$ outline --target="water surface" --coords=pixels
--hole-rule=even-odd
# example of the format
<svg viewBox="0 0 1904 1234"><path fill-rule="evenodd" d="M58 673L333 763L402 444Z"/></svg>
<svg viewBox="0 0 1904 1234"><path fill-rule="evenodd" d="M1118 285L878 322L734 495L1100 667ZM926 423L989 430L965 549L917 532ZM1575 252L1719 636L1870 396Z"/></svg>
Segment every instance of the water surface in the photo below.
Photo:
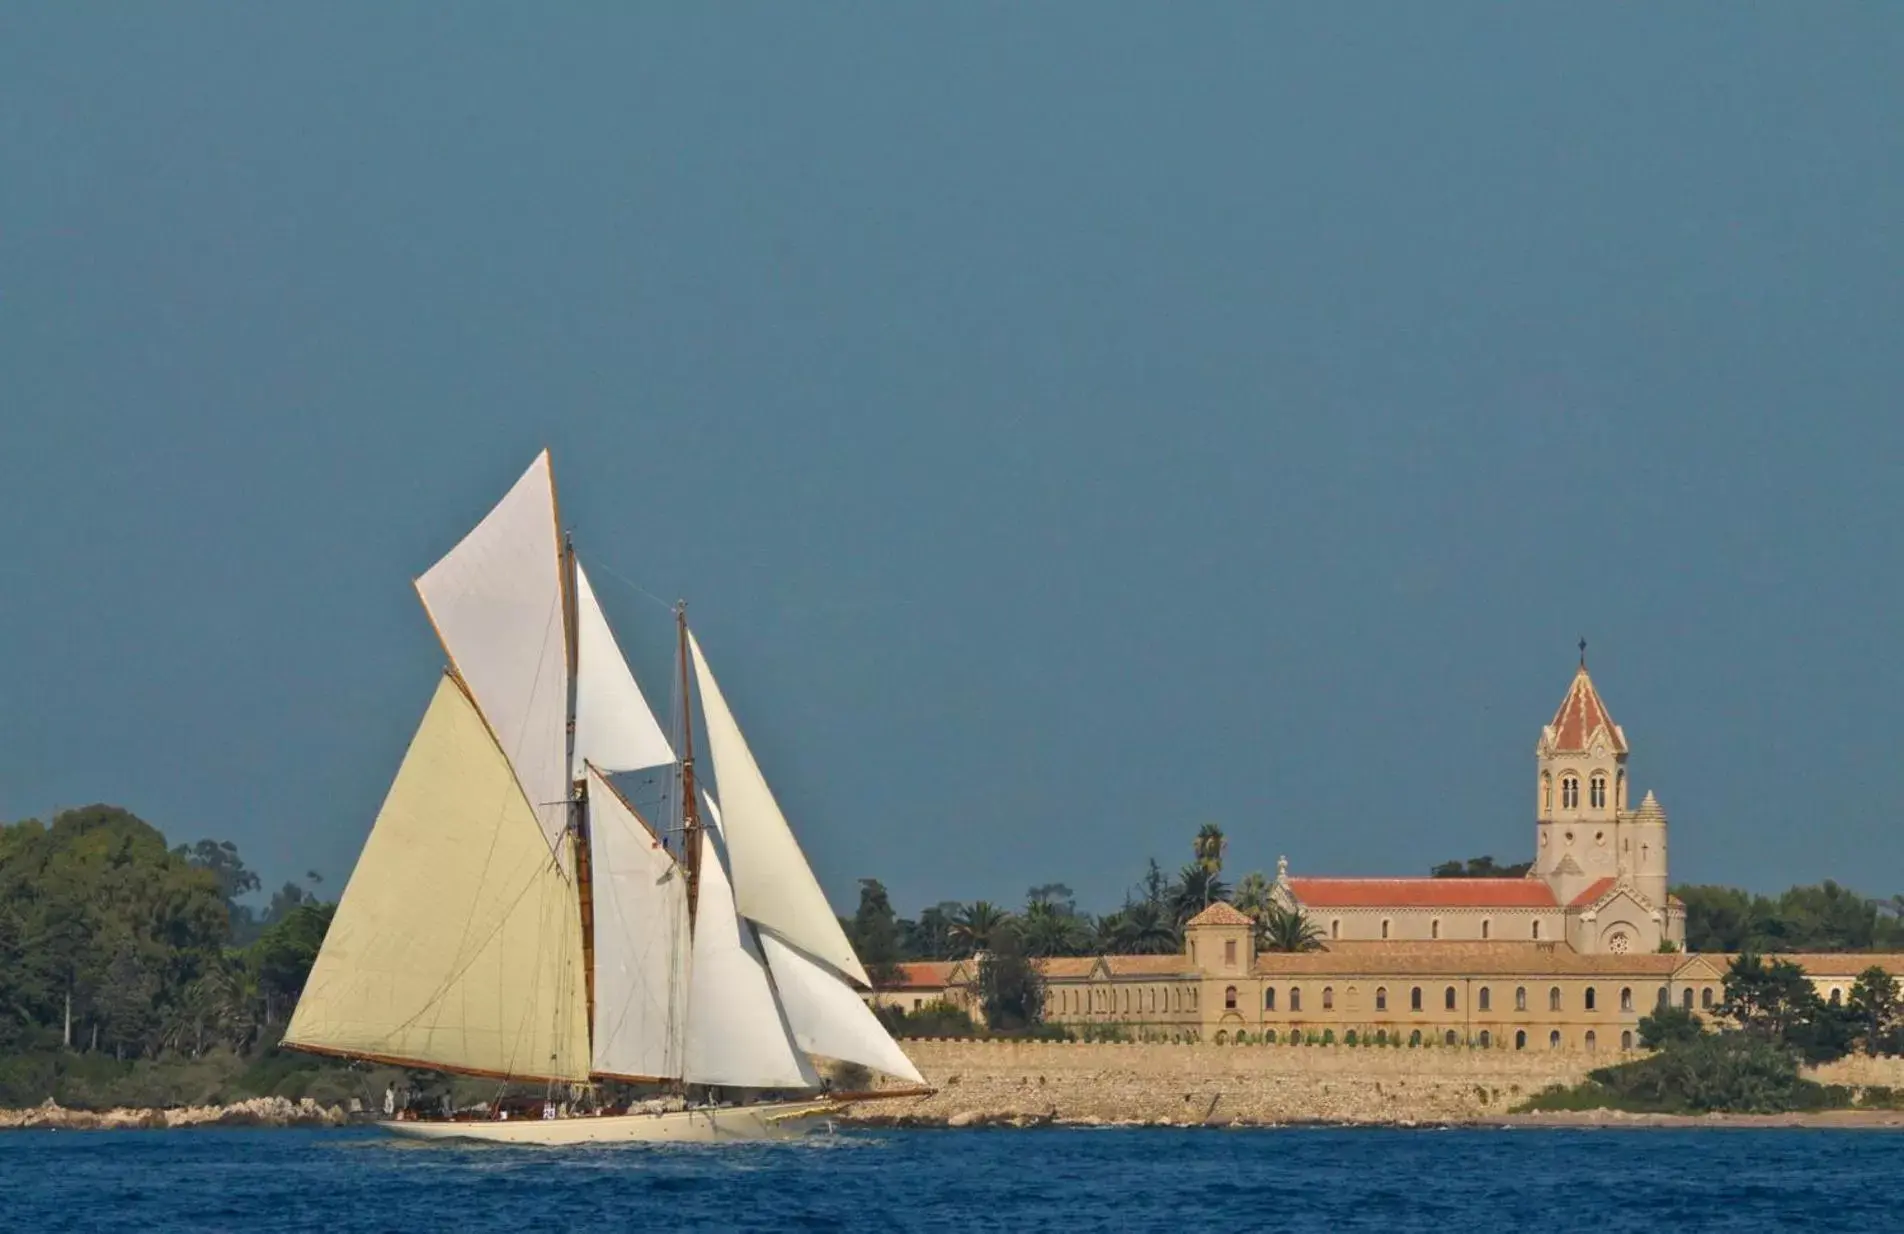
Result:
<svg viewBox="0 0 1904 1234"><path fill-rule="evenodd" d="M544 1150L399 1142L367 1130L203 1130L150 1132L32 1132L0 1134L0 1231L352 1231L745 1230L1093 1231L1097 1230L1482 1231L1872 1231L1904 1228L1894 1183L1904 1169L1904 1134L1876 1131L1672 1129L1564 1130L994 1130L849 1132L792 1143L724 1146L629 1146Z"/></svg>

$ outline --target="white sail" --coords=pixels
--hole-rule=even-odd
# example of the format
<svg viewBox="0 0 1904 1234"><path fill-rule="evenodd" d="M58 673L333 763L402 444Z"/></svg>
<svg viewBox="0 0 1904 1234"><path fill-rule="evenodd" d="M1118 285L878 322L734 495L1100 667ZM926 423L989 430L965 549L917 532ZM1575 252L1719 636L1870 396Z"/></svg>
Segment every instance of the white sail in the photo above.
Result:
<svg viewBox="0 0 1904 1234"><path fill-rule="evenodd" d="M466 684L509 761L552 849L558 846L568 822L570 787L567 762L567 652L559 540L549 457L545 450L487 516L450 552L416 580L416 587L457 673Z"/></svg>
<svg viewBox="0 0 1904 1234"><path fill-rule="evenodd" d="M685 1079L694 1083L756 1088L818 1088L819 1080L807 1059L795 1048L773 992L752 926L737 917L727 876L711 832L702 832L687 1032Z"/></svg>
<svg viewBox="0 0 1904 1234"><path fill-rule="evenodd" d="M774 931L817 958L865 985L871 985L758 767L692 632L689 641L701 694L711 756L725 814L723 833L731 862L736 905L743 916Z"/></svg>
<svg viewBox="0 0 1904 1234"><path fill-rule="evenodd" d="M587 768L592 885L595 986L593 1065L596 1073L631 1078L679 1078L682 1074L689 968L689 935L685 873L595 767Z"/></svg>
<svg viewBox="0 0 1904 1234"><path fill-rule="evenodd" d="M590 1069L579 902L574 884L560 875L522 791L477 710L455 681L445 676L410 746L347 885L284 1038L285 1043L333 1053L500 1076L583 1080Z"/></svg>
<svg viewBox="0 0 1904 1234"><path fill-rule="evenodd" d="M767 930L759 931L760 942L774 978L776 992L798 1046L807 1053L854 1062L924 1085L923 1077L856 992L834 972Z"/></svg>
<svg viewBox="0 0 1904 1234"><path fill-rule="evenodd" d="M585 762L612 773L631 771L672 763L676 755L625 661L585 573L578 562L575 571L578 658L573 776L581 779Z"/></svg>

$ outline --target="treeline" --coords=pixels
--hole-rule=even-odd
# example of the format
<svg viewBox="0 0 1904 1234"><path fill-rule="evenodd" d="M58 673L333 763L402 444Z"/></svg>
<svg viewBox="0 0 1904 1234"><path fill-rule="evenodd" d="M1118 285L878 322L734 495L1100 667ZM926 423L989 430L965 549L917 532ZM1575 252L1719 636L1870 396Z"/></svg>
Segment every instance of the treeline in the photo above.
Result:
<svg viewBox="0 0 1904 1234"><path fill-rule="evenodd" d="M1798 964L1744 952L1735 958L1724 977L1724 1001L1707 1017L1683 1007L1663 1006L1639 1022L1640 1045L1655 1052L1646 1058L1593 1071L1586 1082L1570 1088L1556 1087L1535 1096L1525 1108L1539 1110L1609 1108L1661 1113L1769 1113L1839 1107L1851 1104L1851 1093L1803 1078L1802 1066L1833 1061L1855 1051L1875 1055L1904 1054L1904 1004L1897 979L1875 964L1860 974L1845 1000L1826 1001ZM1879 1093L1880 1103L1890 1101L1890 1093Z"/></svg>
<svg viewBox="0 0 1904 1234"><path fill-rule="evenodd" d="M59 813L49 825L33 819L0 827L0 1052L21 1053L58 1048L130 1059L172 1054L194 1058L216 1048L247 1054L274 1043L302 988L335 907L294 883L280 888L260 914L239 899L259 890L259 880L228 841L170 848L161 832L122 808L96 805Z"/></svg>

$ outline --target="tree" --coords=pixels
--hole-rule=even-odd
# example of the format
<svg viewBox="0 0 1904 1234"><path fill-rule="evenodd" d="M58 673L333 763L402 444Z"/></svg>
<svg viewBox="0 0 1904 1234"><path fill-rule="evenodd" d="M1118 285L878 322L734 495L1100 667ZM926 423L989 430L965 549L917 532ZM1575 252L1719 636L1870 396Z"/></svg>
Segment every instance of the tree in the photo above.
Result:
<svg viewBox="0 0 1904 1234"><path fill-rule="evenodd" d="M949 931L954 950L960 956L969 956L989 949L1000 932L999 928L1012 919L1009 912L987 901L980 900L961 908L952 923Z"/></svg>
<svg viewBox="0 0 1904 1234"><path fill-rule="evenodd" d="M1695 1013L1689 1009L1668 1004L1659 1006L1653 1013L1641 1018L1638 1025L1639 1043L1643 1048L1656 1050L1695 1039L1705 1034L1705 1028Z"/></svg>
<svg viewBox="0 0 1904 1234"><path fill-rule="evenodd" d="M1035 906L1044 905L1066 916L1077 916L1074 891L1063 883L1048 883L1035 886L1027 890L1027 913Z"/></svg>
<svg viewBox="0 0 1904 1234"><path fill-rule="evenodd" d="M1864 970L1855 981L1848 999L1848 1018L1866 1054L1899 1053L1904 1041L1900 1041L1900 1021L1904 1019L1904 1007L1897 979L1881 966L1873 965Z"/></svg>
<svg viewBox="0 0 1904 1234"><path fill-rule="evenodd" d="M264 931L248 953L264 1005L264 1023L272 1026L288 1015L300 995L326 935L335 911L335 905L307 902L298 905Z"/></svg>
<svg viewBox="0 0 1904 1234"><path fill-rule="evenodd" d="M1254 918L1260 919L1272 905L1272 883L1260 872L1252 872L1245 875L1236 888L1234 903L1239 910Z"/></svg>
<svg viewBox="0 0 1904 1234"><path fill-rule="evenodd" d="M1182 950L1181 935L1164 905L1147 900L1138 900L1126 904L1122 909L1099 920L1097 948L1103 954L1173 954Z"/></svg>
<svg viewBox="0 0 1904 1234"><path fill-rule="evenodd" d="M1303 952L1321 949L1323 936L1321 928L1311 921L1297 908L1273 905L1259 922L1258 945L1261 950L1279 952Z"/></svg>
<svg viewBox="0 0 1904 1234"><path fill-rule="evenodd" d="M1090 946L1092 931L1089 922L1046 900L1033 900L1019 920L1017 931L1027 954L1036 957L1068 956L1085 953Z"/></svg>
<svg viewBox="0 0 1904 1234"><path fill-rule="evenodd" d="M1229 888L1215 875L1199 864L1193 863L1183 867L1166 900L1172 920L1179 928L1213 902L1229 900Z"/></svg>
<svg viewBox="0 0 1904 1234"><path fill-rule="evenodd" d="M918 919L902 937L902 950L906 959L940 960L956 958L958 949L952 932L954 923L962 907L957 901L943 901L922 911Z"/></svg>
<svg viewBox="0 0 1904 1234"><path fill-rule="evenodd" d="M1208 874L1210 883L1214 884L1222 869L1227 842L1220 827L1213 823L1205 823L1199 830L1193 841L1194 862Z"/></svg>
<svg viewBox="0 0 1904 1234"><path fill-rule="evenodd" d="M851 937L855 952L875 986L889 983L896 976L900 950L898 924L887 891L877 879L861 879L859 904L851 925Z"/></svg>
<svg viewBox="0 0 1904 1234"><path fill-rule="evenodd" d="M1787 961L1765 962L1759 955L1747 952L1736 957L1724 977L1724 1001L1720 1013L1747 1032L1783 1044L1795 1028L1813 1017L1820 1003L1816 991L1800 967Z"/></svg>
<svg viewBox="0 0 1904 1234"><path fill-rule="evenodd" d="M1532 868L1532 861L1500 866L1490 854L1468 859L1466 863L1457 860L1439 864L1431 868L1431 878L1524 878Z"/></svg>
<svg viewBox="0 0 1904 1234"><path fill-rule="evenodd" d="M999 923L990 934L990 946L979 962L976 978L977 995L988 1026L997 1031L1011 1031L1034 1027L1042 1021L1044 1001L1044 982L1036 967L1024 951L1016 929L1011 923Z"/></svg>
<svg viewBox="0 0 1904 1234"><path fill-rule="evenodd" d="M1142 901L1161 908L1167 904L1171 889L1170 881L1161 869L1156 859L1148 858L1146 872L1140 885Z"/></svg>

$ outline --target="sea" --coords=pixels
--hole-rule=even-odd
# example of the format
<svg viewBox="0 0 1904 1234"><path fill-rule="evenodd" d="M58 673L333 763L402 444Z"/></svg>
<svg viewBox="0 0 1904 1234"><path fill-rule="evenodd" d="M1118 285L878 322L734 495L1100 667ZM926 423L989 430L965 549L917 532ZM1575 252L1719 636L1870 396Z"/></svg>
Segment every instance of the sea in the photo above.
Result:
<svg viewBox="0 0 1904 1234"><path fill-rule="evenodd" d="M0 1231L198 1231L453 1232L724 1230L1027 1231L1311 1231L1456 1232L1904 1231L1904 1133L1865 1130L1521 1129L1070 1129L852 1130L786 1143L538 1149L401 1142L369 1129L0 1132Z"/></svg>

